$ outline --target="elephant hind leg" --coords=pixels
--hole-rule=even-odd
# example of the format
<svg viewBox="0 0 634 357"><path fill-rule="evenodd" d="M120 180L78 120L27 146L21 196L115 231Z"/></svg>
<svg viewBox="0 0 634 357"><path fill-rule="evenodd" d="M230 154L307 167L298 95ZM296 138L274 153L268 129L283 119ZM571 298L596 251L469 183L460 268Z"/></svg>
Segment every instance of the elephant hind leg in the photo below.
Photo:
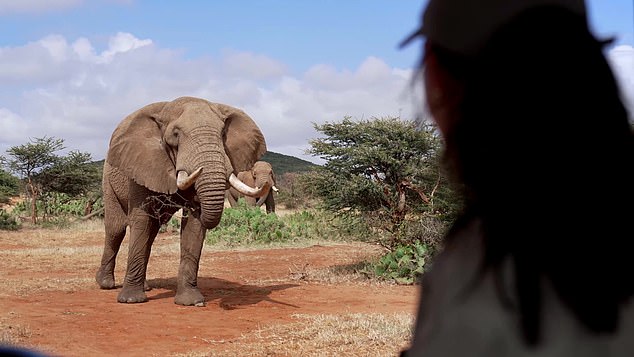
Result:
<svg viewBox="0 0 634 357"><path fill-rule="evenodd" d="M114 270L116 262L116 258L123 240L126 234L127 220L126 214L121 206L114 196L104 195L104 208L105 236L104 247L100 267L96 274L96 280L101 289L111 289L115 288Z"/></svg>

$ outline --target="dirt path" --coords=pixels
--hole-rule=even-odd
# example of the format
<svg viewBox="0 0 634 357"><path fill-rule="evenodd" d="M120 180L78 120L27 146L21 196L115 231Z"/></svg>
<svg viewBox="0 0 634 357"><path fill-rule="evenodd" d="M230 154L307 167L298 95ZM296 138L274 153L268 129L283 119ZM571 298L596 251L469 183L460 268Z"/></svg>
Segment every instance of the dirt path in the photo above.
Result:
<svg viewBox="0 0 634 357"><path fill-rule="evenodd" d="M147 303L130 305L116 303L118 290L99 290L92 279L101 254L102 232L24 230L19 232L0 232L0 342L31 346L58 356L190 356L223 355L222 351L234 351L229 355L241 355L239 351L250 350L243 355L289 355L288 351L280 354L270 345L264 350L241 348L254 341L260 332L272 326L284 326L298 323L298 316L313 315L379 314L414 313L417 287L369 283L361 280L338 277L329 272L337 267L345 267L377 252L375 247L359 244L313 245L308 247L234 251L215 251L207 247L201 261L199 286L207 301L206 307L185 307L173 304L175 278L178 267L178 238L168 234L161 234L155 242L148 270L148 278L152 289ZM117 282L121 281L125 264L127 246L123 246L118 261L116 276ZM387 352L384 348L376 355L396 355L402 346L394 346ZM324 351L315 351L315 355L334 355Z"/></svg>

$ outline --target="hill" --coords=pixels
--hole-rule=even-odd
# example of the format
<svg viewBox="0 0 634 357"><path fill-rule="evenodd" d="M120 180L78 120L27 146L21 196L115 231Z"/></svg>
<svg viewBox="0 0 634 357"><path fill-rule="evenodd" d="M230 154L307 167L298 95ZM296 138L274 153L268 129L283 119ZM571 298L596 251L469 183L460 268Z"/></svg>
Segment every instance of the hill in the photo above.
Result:
<svg viewBox="0 0 634 357"><path fill-rule="evenodd" d="M305 160L300 159L296 157L267 151L260 159L260 160L269 162L272 166L276 176L281 177L284 173L291 172L299 172L308 171L318 166L315 164Z"/></svg>
<svg viewBox="0 0 634 357"><path fill-rule="evenodd" d="M259 159L271 163L271 164L276 175L280 176L288 172L301 172L310 170L317 166L317 165L305 160L300 159L296 157L286 155L268 151ZM99 160L90 164L97 166L100 170L103 166L104 160Z"/></svg>

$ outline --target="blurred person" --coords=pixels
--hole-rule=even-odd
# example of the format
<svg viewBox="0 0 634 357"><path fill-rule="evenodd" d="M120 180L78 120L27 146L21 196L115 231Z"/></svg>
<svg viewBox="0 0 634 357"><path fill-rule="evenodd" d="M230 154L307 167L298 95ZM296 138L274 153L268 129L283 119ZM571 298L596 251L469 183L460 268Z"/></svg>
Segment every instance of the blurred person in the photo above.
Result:
<svg viewBox="0 0 634 357"><path fill-rule="evenodd" d="M445 248L422 279L420 303L413 338L403 356L634 356L634 281L630 242L634 236L634 169L632 127L613 74L602 51L606 41L597 40L589 29L583 0L430 0L423 12L422 25L402 45L421 37L425 43L417 77L422 76L426 105L444 139L446 165L464 199L464 210L446 235Z"/></svg>

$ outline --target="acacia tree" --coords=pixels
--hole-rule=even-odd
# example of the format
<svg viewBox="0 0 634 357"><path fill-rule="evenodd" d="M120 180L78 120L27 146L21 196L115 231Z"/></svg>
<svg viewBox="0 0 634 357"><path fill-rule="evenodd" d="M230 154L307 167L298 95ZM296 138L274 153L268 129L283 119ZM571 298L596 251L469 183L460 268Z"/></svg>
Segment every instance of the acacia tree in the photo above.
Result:
<svg viewBox="0 0 634 357"><path fill-rule="evenodd" d="M310 141L311 147L307 152L324 160L325 164L309 177L312 193L322 199L325 207L330 210L360 212L371 215L373 225L390 233L393 238L397 235L407 214L445 214L451 211L453 203L447 181L442 173L439 163L440 140L433 127L427 125L419 126L414 122L392 117L355 121L346 116L340 123L314 124L314 128L325 136ZM392 241L387 244L388 248L392 248L399 243Z"/></svg>
<svg viewBox="0 0 634 357"><path fill-rule="evenodd" d="M9 170L25 180L26 190L31 199L31 203L32 223L36 224L37 220L36 201L39 194L38 188L34 178L36 174L54 165L58 158L55 152L64 149L63 143L63 139L59 139L45 136L46 137L30 139L30 143L11 147L6 151L10 158L3 158L4 165Z"/></svg>
<svg viewBox="0 0 634 357"><path fill-rule="evenodd" d="M72 196L75 196L98 190L100 186L100 172L98 167L92 164L92 157L90 153L73 150L68 153L68 155L57 157L55 164L37 174L35 179L39 183L42 190L48 192L56 192L65 193Z"/></svg>
<svg viewBox="0 0 634 357"><path fill-rule="evenodd" d="M3 157L2 162L6 169L22 178L25 184L27 193L31 201L31 217L33 224L37 223L37 200L44 192L60 192L75 195L85 192L100 180L98 170L94 165L90 165L91 157L90 153L82 153L78 151L72 151L66 156L61 156L56 153L64 149L64 138L45 137L31 139L29 143L12 147L7 150L8 157Z"/></svg>

